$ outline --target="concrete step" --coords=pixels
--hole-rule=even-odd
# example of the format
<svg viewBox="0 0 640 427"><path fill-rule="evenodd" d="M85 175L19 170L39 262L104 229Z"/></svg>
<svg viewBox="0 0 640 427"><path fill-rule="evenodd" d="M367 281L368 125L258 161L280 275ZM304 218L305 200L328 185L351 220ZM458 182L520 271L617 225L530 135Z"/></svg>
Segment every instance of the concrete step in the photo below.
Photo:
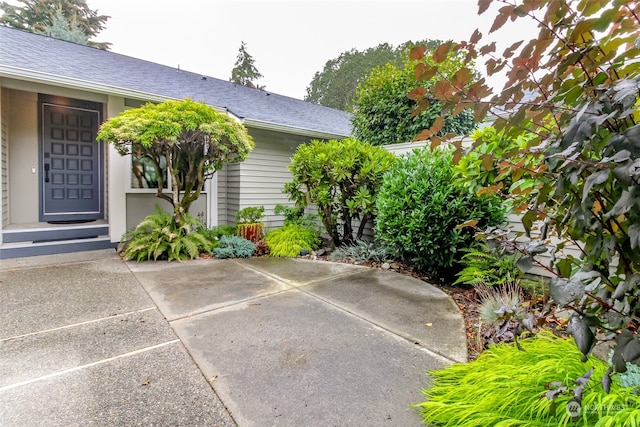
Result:
<svg viewBox="0 0 640 427"><path fill-rule="evenodd" d="M108 224L72 224L74 225L39 227L34 228L2 230L2 243L31 242L41 242L61 240L69 240L90 238L100 236L105 236L109 234L109 228Z"/></svg>
<svg viewBox="0 0 640 427"><path fill-rule="evenodd" d="M64 240L45 241L33 242L25 242L3 243L0 247L0 259L5 259L35 256L87 251L93 250L115 248L117 244L110 241L109 236L100 236L98 237L80 238Z"/></svg>

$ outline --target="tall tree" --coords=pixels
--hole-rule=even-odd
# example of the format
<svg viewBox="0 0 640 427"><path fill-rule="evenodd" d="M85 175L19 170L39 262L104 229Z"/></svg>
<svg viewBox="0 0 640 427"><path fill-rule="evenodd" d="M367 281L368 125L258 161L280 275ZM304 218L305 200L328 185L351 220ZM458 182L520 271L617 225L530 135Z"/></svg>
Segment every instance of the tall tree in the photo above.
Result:
<svg viewBox="0 0 640 427"><path fill-rule="evenodd" d="M345 111L352 111L355 93L359 83L368 77L372 69L390 62L401 67L404 58L407 54L407 48L414 46L413 42L409 41L396 47L387 43L382 43L375 47L360 51L353 49L343 52L336 58L328 60L321 71L316 72L306 91L305 100ZM435 46L441 42L425 40L414 44Z"/></svg>
<svg viewBox="0 0 640 427"><path fill-rule="evenodd" d="M231 74L230 81L253 88L264 89L264 86L260 86L255 83L253 83L263 77L261 73L257 69L254 64L254 59L249 53L246 48L246 43L242 41L238 52L237 59Z"/></svg>
<svg viewBox="0 0 640 427"><path fill-rule="evenodd" d="M401 66L389 63L371 70L369 77L360 83L355 95L352 122L355 136L374 145L382 145L408 142L416 139L426 139L420 136L422 130L431 127L441 114L441 105L434 103L419 113L414 114L416 103L406 95L410 92L424 93L434 82L426 81L416 83L415 72L425 65L426 58L420 61L410 59L407 52L404 62ZM463 110L456 114L449 114L443 120L442 133L468 134L477 126L470 111ZM463 63L461 54L451 54L446 60L448 69L458 69Z"/></svg>
<svg viewBox="0 0 640 427"><path fill-rule="evenodd" d="M84 45L87 45L89 41L87 35L83 33L81 28L75 20L70 21L65 17L61 8L57 8L53 16L51 24L46 24L42 30L36 30L35 32L51 37Z"/></svg>
<svg viewBox="0 0 640 427"><path fill-rule="evenodd" d="M79 29L86 37L88 45L102 49L108 49L110 44L105 42L98 43L90 40L105 28L105 23L111 17L104 15L99 15L97 10L90 9L85 0L17 0L24 6L15 6L4 1L0 2L0 7L4 12L0 19L0 25L11 27L31 32L50 35L54 37L74 33ZM61 15L65 20L61 22ZM64 26L64 21L69 25ZM55 32L51 28L56 28Z"/></svg>

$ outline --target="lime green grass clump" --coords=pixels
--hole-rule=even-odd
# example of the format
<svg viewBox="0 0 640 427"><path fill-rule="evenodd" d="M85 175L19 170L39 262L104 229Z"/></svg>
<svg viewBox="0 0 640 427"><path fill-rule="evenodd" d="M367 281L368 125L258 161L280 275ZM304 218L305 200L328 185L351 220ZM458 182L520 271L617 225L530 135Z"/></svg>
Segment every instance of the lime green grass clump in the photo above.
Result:
<svg viewBox="0 0 640 427"><path fill-rule="evenodd" d="M302 250L309 252L317 248L319 244L319 240L315 231L296 224L288 224L269 233L264 239L269 249L271 256L280 257L296 257L300 255Z"/></svg>
<svg viewBox="0 0 640 427"><path fill-rule="evenodd" d="M476 426L586 426L640 426L640 397L630 388L623 388L615 377L608 395L604 390L600 381L608 367L607 363L592 356L586 363L581 363L581 354L572 339L564 339L556 337L550 333L541 332L536 337L521 341L524 352L512 344L497 344L482 353L476 361L463 364L455 364L443 369L430 372L433 382L433 387L423 390L427 400L414 406L420 411L425 423L434 427L443 426L467 427ZM584 388L580 414L575 422L565 407L573 398L573 392L566 392L551 400L545 397L549 383L560 381L571 390L576 386L573 382L593 367L594 371L589 382Z"/></svg>

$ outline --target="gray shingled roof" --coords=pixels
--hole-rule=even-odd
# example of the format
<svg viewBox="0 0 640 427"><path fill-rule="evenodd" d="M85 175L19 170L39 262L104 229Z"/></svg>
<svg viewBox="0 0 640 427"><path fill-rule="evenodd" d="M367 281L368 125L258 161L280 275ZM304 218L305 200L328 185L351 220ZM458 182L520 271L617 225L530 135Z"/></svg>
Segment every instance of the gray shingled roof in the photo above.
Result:
<svg viewBox="0 0 640 427"><path fill-rule="evenodd" d="M5 75L10 76L13 68L38 73L45 73L56 79L65 78L83 81L89 84L106 85L121 89L151 94L161 97L180 99L188 97L228 111L238 117L271 125L289 127L326 134L348 136L351 132L350 116L345 112L296 99L246 87L222 80L122 55L5 27L0 27L0 67Z"/></svg>

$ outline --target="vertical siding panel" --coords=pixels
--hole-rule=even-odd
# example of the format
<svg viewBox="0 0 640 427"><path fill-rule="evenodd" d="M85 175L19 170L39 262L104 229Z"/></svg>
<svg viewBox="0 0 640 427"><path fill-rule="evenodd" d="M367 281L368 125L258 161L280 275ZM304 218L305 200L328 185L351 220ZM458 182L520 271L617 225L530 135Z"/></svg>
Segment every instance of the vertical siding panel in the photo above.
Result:
<svg viewBox="0 0 640 427"><path fill-rule="evenodd" d="M226 177L227 189L227 198L226 221L227 224L235 224L235 213L239 210L240 194L240 163L231 163L226 166L228 166Z"/></svg>
<svg viewBox="0 0 640 427"><path fill-rule="evenodd" d="M2 228L6 227L9 223L9 213L8 174L9 176L8 169L9 168L8 159L9 152L8 151L8 127L9 125L7 115L9 107L8 104L8 97L7 97L4 89L0 88L0 194L1 200Z"/></svg>
<svg viewBox="0 0 640 427"><path fill-rule="evenodd" d="M213 197L217 197L217 210L218 222L220 225L227 224L228 196L227 191L227 171L228 167L226 164L222 169L216 172L217 180L217 189Z"/></svg>
<svg viewBox="0 0 640 427"><path fill-rule="evenodd" d="M256 146L247 159L239 165L241 186L236 209L233 213L233 220L235 220L235 211L250 206L265 206L265 229L270 230L281 226L283 221L282 216L276 216L273 211L276 204L292 205L287 195L282 192L284 185L292 180L291 174L288 167L299 145L310 141L310 138L260 130L251 130Z"/></svg>

